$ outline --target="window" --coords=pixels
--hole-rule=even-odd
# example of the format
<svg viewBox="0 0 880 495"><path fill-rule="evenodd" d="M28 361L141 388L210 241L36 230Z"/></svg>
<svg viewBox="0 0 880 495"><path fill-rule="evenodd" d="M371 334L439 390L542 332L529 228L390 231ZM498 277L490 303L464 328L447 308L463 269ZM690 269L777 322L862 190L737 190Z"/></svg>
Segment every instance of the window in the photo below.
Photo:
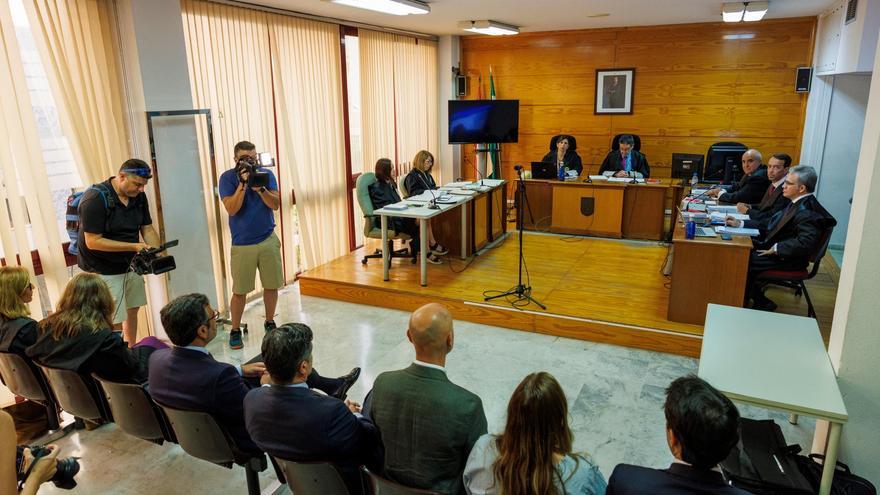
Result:
<svg viewBox="0 0 880 495"><path fill-rule="evenodd" d="M361 108L360 75L360 61L359 38L354 34L345 34L344 39L345 67L346 74L347 106L349 129L351 176L355 177L367 171L371 171L371 167L365 169L364 159ZM352 198L354 224L353 229L355 237L354 246L360 246L364 244L364 236L360 220L361 216L357 200L357 191L353 188L351 192Z"/></svg>

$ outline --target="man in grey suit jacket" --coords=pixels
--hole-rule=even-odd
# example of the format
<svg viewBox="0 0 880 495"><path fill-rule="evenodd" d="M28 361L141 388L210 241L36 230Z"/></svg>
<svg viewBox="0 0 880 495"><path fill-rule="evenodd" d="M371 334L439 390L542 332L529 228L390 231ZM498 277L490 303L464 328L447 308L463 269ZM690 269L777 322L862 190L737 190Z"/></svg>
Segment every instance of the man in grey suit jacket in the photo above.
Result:
<svg viewBox="0 0 880 495"><path fill-rule="evenodd" d="M443 305L432 303L418 308L410 318L407 334L415 349L415 362L406 369L382 373L378 376L364 410L372 419L378 428L385 447L384 476L404 485L437 491L446 494L465 494L462 475L468 456L476 440L487 431L487 422L480 397L453 383L447 378L445 369L446 355L453 349L454 337L452 316Z"/></svg>

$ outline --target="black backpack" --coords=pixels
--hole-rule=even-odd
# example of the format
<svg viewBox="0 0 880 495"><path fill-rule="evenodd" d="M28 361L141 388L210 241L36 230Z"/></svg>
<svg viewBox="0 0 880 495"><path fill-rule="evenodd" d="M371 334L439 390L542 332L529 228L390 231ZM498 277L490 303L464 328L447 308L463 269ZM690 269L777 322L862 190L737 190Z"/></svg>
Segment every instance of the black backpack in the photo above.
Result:
<svg viewBox="0 0 880 495"><path fill-rule="evenodd" d="M70 241L68 252L73 255L78 255L78 248L77 244L80 225L79 205L85 192L91 189L97 191L98 195L103 199L106 211L105 226L105 230L109 228L109 219L111 214L111 210L116 206L117 201L116 196L113 191L109 190L106 185L102 183L98 183L91 186L83 191L74 193L68 196L67 200L66 219L66 228Z"/></svg>
<svg viewBox="0 0 880 495"><path fill-rule="evenodd" d="M831 495L876 495L877 491L873 484L869 481L852 473L847 465L838 461L835 467L835 472L832 484ZM819 454L810 454L807 456L795 456L795 459L801 472L808 480L813 487L816 493L818 493L823 469L824 456Z"/></svg>

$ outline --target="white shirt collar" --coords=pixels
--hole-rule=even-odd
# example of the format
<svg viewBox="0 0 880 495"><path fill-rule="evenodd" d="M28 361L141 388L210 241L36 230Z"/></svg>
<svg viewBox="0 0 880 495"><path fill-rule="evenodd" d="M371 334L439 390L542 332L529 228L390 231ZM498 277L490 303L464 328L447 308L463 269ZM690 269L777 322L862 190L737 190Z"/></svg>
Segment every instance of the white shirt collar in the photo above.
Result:
<svg viewBox="0 0 880 495"><path fill-rule="evenodd" d="M787 175L785 175L780 179L772 184L774 188L779 188L784 182Z"/></svg>
<svg viewBox="0 0 880 495"><path fill-rule="evenodd" d="M795 204L804 198L808 197L813 195L813 193L809 193L802 195L794 199L794 200L791 202Z"/></svg>
<svg viewBox="0 0 880 495"><path fill-rule="evenodd" d="M413 363L414 364L425 367L430 368L437 369L443 371L444 373L446 372L445 367L438 365L430 363L423 362L418 360L414 360Z"/></svg>

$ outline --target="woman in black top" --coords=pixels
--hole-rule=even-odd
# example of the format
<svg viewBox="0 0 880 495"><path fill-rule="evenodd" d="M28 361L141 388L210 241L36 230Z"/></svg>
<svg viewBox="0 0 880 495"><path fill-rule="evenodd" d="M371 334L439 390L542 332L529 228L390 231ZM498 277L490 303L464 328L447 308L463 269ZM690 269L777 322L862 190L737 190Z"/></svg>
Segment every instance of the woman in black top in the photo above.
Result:
<svg viewBox="0 0 880 495"><path fill-rule="evenodd" d="M401 201L392 173L392 164L390 159L382 158L377 161L375 168L375 173L377 181L368 187L371 200L374 209L378 209ZM411 218L389 217L388 228L396 232L408 234L411 238L410 245L411 252L413 256L420 250L419 241L420 237L418 224L416 220ZM430 252L427 257L427 261L436 264L440 263L439 257ZM429 229L429 240L431 238Z"/></svg>
<svg viewBox="0 0 880 495"><path fill-rule="evenodd" d="M550 142L550 151L543 157L542 162L547 163L552 163L557 166L562 162L564 167L568 170L576 170L579 176L583 170L581 158L576 152L576 141L574 137L569 135L559 135L553 137Z"/></svg>
<svg viewBox="0 0 880 495"><path fill-rule="evenodd" d="M432 154L426 150L420 150L415 156L412 162L412 168L404 179L404 186L407 197L420 195L429 189L436 190L437 186L431 174L431 171L434 165L434 158ZM448 253L448 249L437 242L434 236L430 220L428 226L428 240L430 245L431 253L435 255L444 255ZM438 195L441 193L433 193Z"/></svg>
<svg viewBox="0 0 880 495"><path fill-rule="evenodd" d="M97 274L81 273L73 277L66 287L57 306L57 311L39 323L40 330L36 343L27 349L27 354L36 361L50 367L71 370L83 374L95 373L103 378L117 382L142 383L147 381L148 356L157 348L168 347L152 337L148 337L130 349L122 339L120 333L113 331L114 301L106 284Z"/></svg>
<svg viewBox="0 0 880 495"><path fill-rule="evenodd" d="M7 266L0 269L0 352L7 352L14 353L26 358L25 349L36 342L37 336L37 322L30 317L30 310L27 304L32 301L34 288L27 270L19 266Z"/></svg>

